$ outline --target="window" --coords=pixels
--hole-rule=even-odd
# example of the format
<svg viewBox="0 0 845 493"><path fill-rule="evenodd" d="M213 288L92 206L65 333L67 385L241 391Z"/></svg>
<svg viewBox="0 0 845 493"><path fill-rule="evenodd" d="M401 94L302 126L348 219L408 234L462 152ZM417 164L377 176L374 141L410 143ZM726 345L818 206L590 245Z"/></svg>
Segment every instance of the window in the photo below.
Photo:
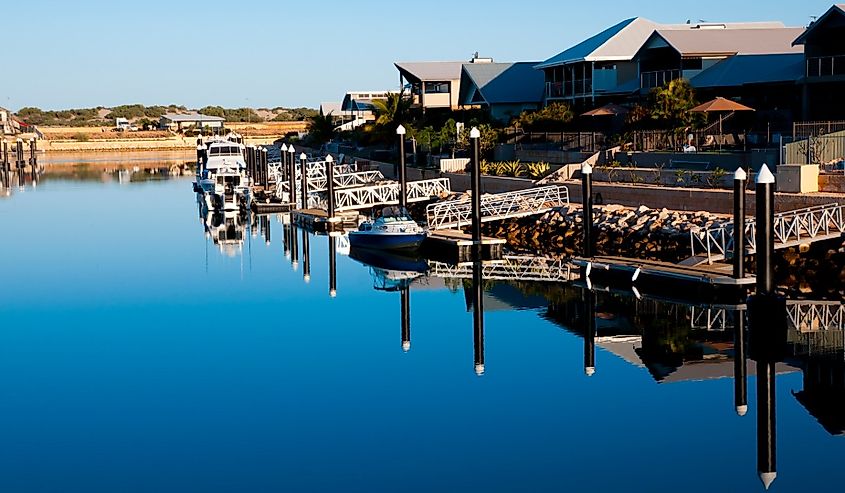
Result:
<svg viewBox="0 0 845 493"><path fill-rule="evenodd" d="M703 70L702 60L701 58L686 58L682 60L682 70Z"/></svg>
<svg viewBox="0 0 845 493"><path fill-rule="evenodd" d="M432 94L449 93L450 91L448 82L425 82L425 94Z"/></svg>

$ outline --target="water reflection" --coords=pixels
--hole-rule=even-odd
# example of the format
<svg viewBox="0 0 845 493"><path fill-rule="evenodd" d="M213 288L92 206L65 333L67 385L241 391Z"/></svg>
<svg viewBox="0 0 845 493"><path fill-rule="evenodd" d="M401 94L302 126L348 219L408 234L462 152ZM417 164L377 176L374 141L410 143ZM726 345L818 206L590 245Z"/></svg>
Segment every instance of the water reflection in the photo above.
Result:
<svg viewBox="0 0 845 493"><path fill-rule="evenodd" d="M412 291L442 281L447 286L462 287L467 310L472 311L472 355L474 372L481 377L485 372L485 300L513 308L538 310L538 315L583 339L583 374L599 378L597 355L613 355L638 368L643 368L658 385L733 378L732 401L736 414L742 418L749 412L748 377L755 377L757 475L767 489L777 476L776 376L803 371L803 389L792 394L832 436L845 433L845 371L845 350L842 329L841 305L827 302L790 302L780 319L790 319L788 338L782 341L767 336L764 344L748 336L756 331L745 304L727 306L699 305L673 300L652 298L633 291L616 291L600 286L582 286L557 282L541 283L485 279L485 270L495 271L481 262L446 268L424 259L355 249L348 255L368 269L374 290L398 294L400 348L407 353L412 347ZM312 234L280 216L283 247L294 271L303 262L302 280L307 284L311 278ZM348 249L343 236L326 236L329 297L338 296L337 256ZM220 237L243 238L243 217L223 218L222 223L237 231ZM267 216L254 219L266 243L271 244L273 221ZM749 352L756 364L748 366ZM508 272L499 264L495 272ZM602 378L613 378L611 372L603 374Z"/></svg>
<svg viewBox="0 0 845 493"><path fill-rule="evenodd" d="M203 224L206 238L211 240L223 255L230 257L234 257L242 252L249 216L238 211L209 210L203 201L198 201L199 216ZM270 242L268 233L267 242Z"/></svg>

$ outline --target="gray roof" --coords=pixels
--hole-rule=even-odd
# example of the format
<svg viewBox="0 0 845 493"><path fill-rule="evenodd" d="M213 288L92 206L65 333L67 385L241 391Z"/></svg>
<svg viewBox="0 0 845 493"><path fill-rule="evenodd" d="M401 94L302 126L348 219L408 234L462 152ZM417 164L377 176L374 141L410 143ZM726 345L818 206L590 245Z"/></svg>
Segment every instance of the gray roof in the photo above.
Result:
<svg viewBox="0 0 845 493"><path fill-rule="evenodd" d="M805 44L807 37L821 25L825 23L832 15L845 15L845 4L835 4L830 8L820 17L810 24L807 28L793 43L795 45L801 45Z"/></svg>
<svg viewBox="0 0 845 493"><path fill-rule="evenodd" d="M461 69L464 62L398 62L394 64L400 72L408 79L421 82L430 81L444 81L459 80L461 77Z"/></svg>
<svg viewBox="0 0 845 493"><path fill-rule="evenodd" d="M525 103L538 103L542 101L544 88L544 76L542 71L534 69L536 62L518 62L514 63L464 63L461 81L461 94L459 100L462 104L470 104L479 103L473 97L477 90L486 104Z"/></svg>
<svg viewBox="0 0 845 493"><path fill-rule="evenodd" d="M804 56L800 53L790 53L788 54L760 55L738 55L730 57L709 68L691 79L691 84L697 88L720 87L734 87L748 84L792 82L804 76Z"/></svg>
<svg viewBox="0 0 845 493"><path fill-rule="evenodd" d="M687 30L659 30L651 37L652 41L657 35L683 56L722 55L745 54L751 55L760 54L803 53L803 47L793 46L792 42L803 32L804 28L770 28L765 29L709 29Z"/></svg>
<svg viewBox="0 0 845 493"><path fill-rule="evenodd" d="M587 39L543 62L535 67L541 69L581 61L619 61L632 60L649 37L657 30L698 31L721 31L743 29L771 29L782 28L783 24L779 22L763 22L715 24L722 29L706 29L714 24L659 24L645 18L638 17L625 20Z"/></svg>
<svg viewBox="0 0 845 493"><path fill-rule="evenodd" d="M161 118L169 120L175 123L198 122L224 122L226 118L199 114L201 113L190 113L186 114L170 113L165 113Z"/></svg>

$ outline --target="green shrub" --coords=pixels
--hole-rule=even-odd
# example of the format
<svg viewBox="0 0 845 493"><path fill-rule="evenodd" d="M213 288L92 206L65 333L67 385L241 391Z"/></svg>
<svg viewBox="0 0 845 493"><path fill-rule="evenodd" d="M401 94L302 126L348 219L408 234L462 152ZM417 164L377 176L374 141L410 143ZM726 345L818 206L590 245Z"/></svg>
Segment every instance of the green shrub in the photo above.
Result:
<svg viewBox="0 0 845 493"><path fill-rule="evenodd" d="M551 167L548 163L542 162L538 162L536 163L529 163L527 166L527 173L529 177L536 180L544 177L551 171Z"/></svg>
<svg viewBox="0 0 845 493"><path fill-rule="evenodd" d="M86 142L90 139L89 138L88 134L83 132L76 132L72 137L73 140L80 142Z"/></svg>

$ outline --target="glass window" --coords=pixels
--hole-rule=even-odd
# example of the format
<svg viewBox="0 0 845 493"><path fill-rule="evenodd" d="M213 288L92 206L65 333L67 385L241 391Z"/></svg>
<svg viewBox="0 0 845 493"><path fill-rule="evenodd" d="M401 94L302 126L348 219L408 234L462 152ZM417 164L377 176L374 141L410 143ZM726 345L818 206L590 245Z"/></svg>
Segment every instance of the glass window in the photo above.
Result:
<svg viewBox="0 0 845 493"><path fill-rule="evenodd" d="M425 94L449 93L449 82L425 82Z"/></svg>

